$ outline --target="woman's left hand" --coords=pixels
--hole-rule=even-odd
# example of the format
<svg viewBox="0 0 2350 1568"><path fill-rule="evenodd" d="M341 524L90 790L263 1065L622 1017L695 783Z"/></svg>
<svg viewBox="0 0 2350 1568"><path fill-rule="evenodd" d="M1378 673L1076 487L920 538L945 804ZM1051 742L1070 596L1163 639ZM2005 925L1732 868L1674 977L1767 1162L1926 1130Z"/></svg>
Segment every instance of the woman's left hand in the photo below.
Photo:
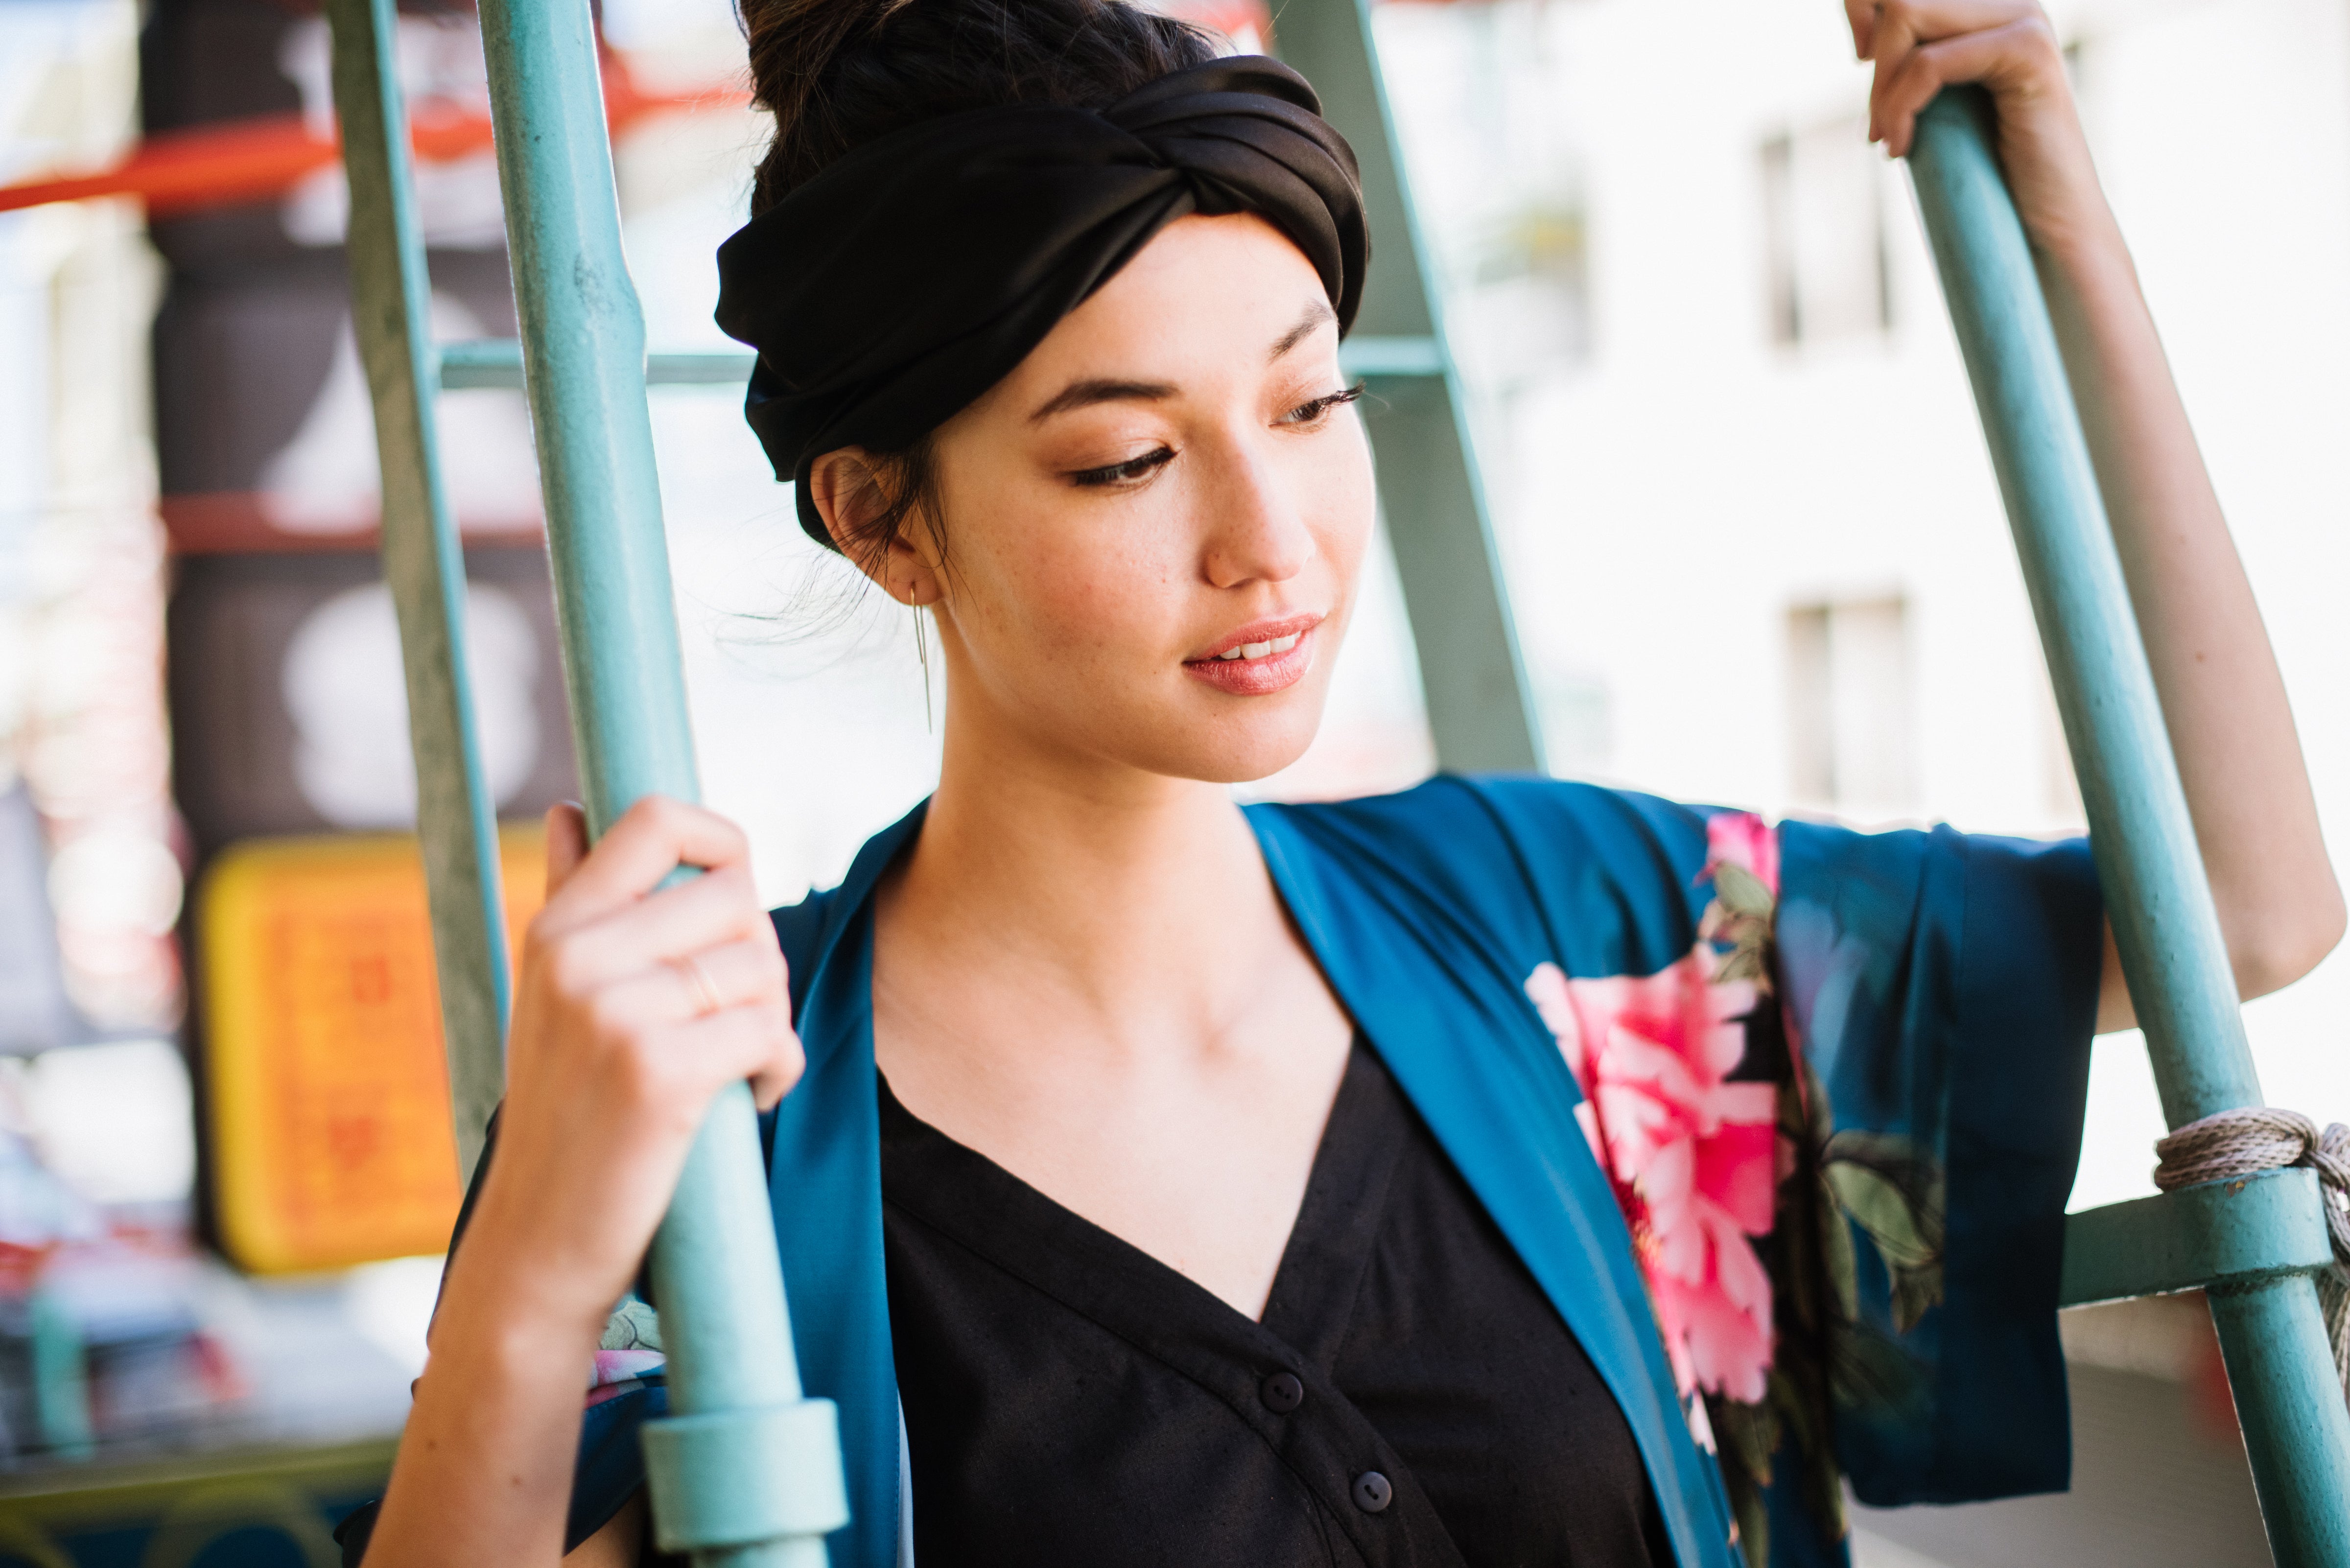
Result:
<svg viewBox="0 0 2350 1568"><path fill-rule="evenodd" d="M1893 156L1907 156L1913 143L1917 116L1946 85L1974 83L1989 89L1997 109L1999 155L2027 231L2037 248L2069 259L2081 245L2118 242L2118 233L2095 178L2056 33L2037 0L1844 0L1858 58L1874 62L1868 134Z"/></svg>

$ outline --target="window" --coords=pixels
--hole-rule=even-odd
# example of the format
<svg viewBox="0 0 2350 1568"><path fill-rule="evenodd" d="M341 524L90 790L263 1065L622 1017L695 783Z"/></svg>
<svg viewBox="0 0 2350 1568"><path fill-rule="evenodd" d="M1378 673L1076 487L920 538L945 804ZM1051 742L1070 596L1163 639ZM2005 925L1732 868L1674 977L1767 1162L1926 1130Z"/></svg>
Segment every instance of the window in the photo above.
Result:
<svg viewBox="0 0 2350 1568"><path fill-rule="evenodd" d="M1795 607L1788 615L1788 705L1792 793L1797 805L1865 817L1905 815L1916 801L1909 659L1906 602L1898 597Z"/></svg>
<svg viewBox="0 0 2350 1568"><path fill-rule="evenodd" d="M1889 327L1892 315L1885 230L1884 169L1860 119L1842 119L1770 139L1762 149L1766 255L1773 340L1783 344L1814 343L1882 333Z"/></svg>

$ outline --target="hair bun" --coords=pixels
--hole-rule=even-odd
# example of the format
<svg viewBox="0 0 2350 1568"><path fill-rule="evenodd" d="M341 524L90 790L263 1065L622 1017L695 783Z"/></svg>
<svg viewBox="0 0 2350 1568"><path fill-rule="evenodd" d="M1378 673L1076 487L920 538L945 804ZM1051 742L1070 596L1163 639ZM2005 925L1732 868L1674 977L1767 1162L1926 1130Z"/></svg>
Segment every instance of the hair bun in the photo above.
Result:
<svg viewBox="0 0 2350 1568"><path fill-rule="evenodd" d="M1204 29L1116 0L737 0L748 49L754 101L775 116L774 141L756 171L750 209L754 217L850 150L923 119L1015 103L1101 109L1162 76L1217 57L1221 41Z"/></svg>

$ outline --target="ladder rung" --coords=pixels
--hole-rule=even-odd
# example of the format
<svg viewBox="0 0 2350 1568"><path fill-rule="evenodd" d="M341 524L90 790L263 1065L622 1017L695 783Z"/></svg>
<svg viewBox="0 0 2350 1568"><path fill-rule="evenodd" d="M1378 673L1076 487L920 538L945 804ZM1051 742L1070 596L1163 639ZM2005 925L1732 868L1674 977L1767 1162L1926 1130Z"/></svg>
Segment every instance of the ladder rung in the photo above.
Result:
<svg viewBox="0 0 2350 1568"><path fill-rule="evenodd" d="M483 339L440 345L440 386L444 389L487 388L519 389L523 384L521 345L512 339ZM645 378L648 385L730 384L746 381L754 358L747 351L650 353L647 358Z"/></svg>
<svg viewBox="0 0 2350 1568"><path fill-rule="evenodd" d="M729 384L740 386L747 381L756 358L752 352L718 351L711 352L655 352L648 354L646 378L649 385Z"/></svg>
<svg viewBox="0 0 2350 1568"><path fill-rule="evenodd" d="M2162 1195L2074 1213L2067 1218L2060 1300L2064 1306L2170 1293L2232 1282L2246 1282L2323 1269L2332 1258L2315 1175L2307 1168L2289 1168L2243 1179L2203 1183Z"/></svg>
<svg viewBox="0 0 2350 1568"><path fill-rule="evenodd" d="M1357 337L1342 344L1339 356L1342 370L1348 375L1372 377L1437 377L1444 372L1444 358L1436 338L1428 337Z"/></svg>
<svg viewBox="0 0 2350 1568"><path fill-rule="evenodd" d="M1341 345L1341 368L1349 375L1378 377L1434 377L1443 373L1443 357L1435 338L1423 337L1363 337ZM505 338L447 343L440 347L441 385L444 389L522 387L522 363L519 343ZM745 351L652 353L647 357L647 385L727 384L746 379L754 358Z"/></svg>
<svg viewBox="0 0 2350 1568"><path fill-rule="evenodd" d="M521 345L515 339L484 339L439 344L440 386L444 389L481 388L519 388L523 386Z"/></svg>

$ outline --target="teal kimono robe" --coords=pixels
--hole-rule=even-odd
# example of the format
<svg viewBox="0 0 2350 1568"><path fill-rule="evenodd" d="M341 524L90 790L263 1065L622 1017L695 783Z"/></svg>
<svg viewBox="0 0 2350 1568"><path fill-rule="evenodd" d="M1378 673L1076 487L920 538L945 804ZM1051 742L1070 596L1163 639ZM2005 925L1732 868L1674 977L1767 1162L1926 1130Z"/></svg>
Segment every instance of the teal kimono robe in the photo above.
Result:
<svg viewBox="0 0 2350 1568"><path fill-rule="evenodd" d="M1440 777L1396 796L1248 809L1274 883L1336 992L1591 1359L1628 1421L1682 1568L1843 1563L1840 1475L1869 1503L1950 1502L2064 1488L2070 1469L2065 1385L2054 1320L2064 1207L2076 1162L2101 953L2101 903L2085 846L1914 830L1875 834L1681 806L1640 794L1547 780ZM920 827L921 808L867 843L840 887L776 913L807 1070L768 1124L775 1219L806 1391L838 1403L853 1521L829 1540L834 1568L891 1568L912 1560L885 1275L870 985L873 887ZM641 1478L633 1428L662 1406L659 1384L632 1365L625 1390L591 1407L573 1509L575 1538L608 1518Z"/></svg>

